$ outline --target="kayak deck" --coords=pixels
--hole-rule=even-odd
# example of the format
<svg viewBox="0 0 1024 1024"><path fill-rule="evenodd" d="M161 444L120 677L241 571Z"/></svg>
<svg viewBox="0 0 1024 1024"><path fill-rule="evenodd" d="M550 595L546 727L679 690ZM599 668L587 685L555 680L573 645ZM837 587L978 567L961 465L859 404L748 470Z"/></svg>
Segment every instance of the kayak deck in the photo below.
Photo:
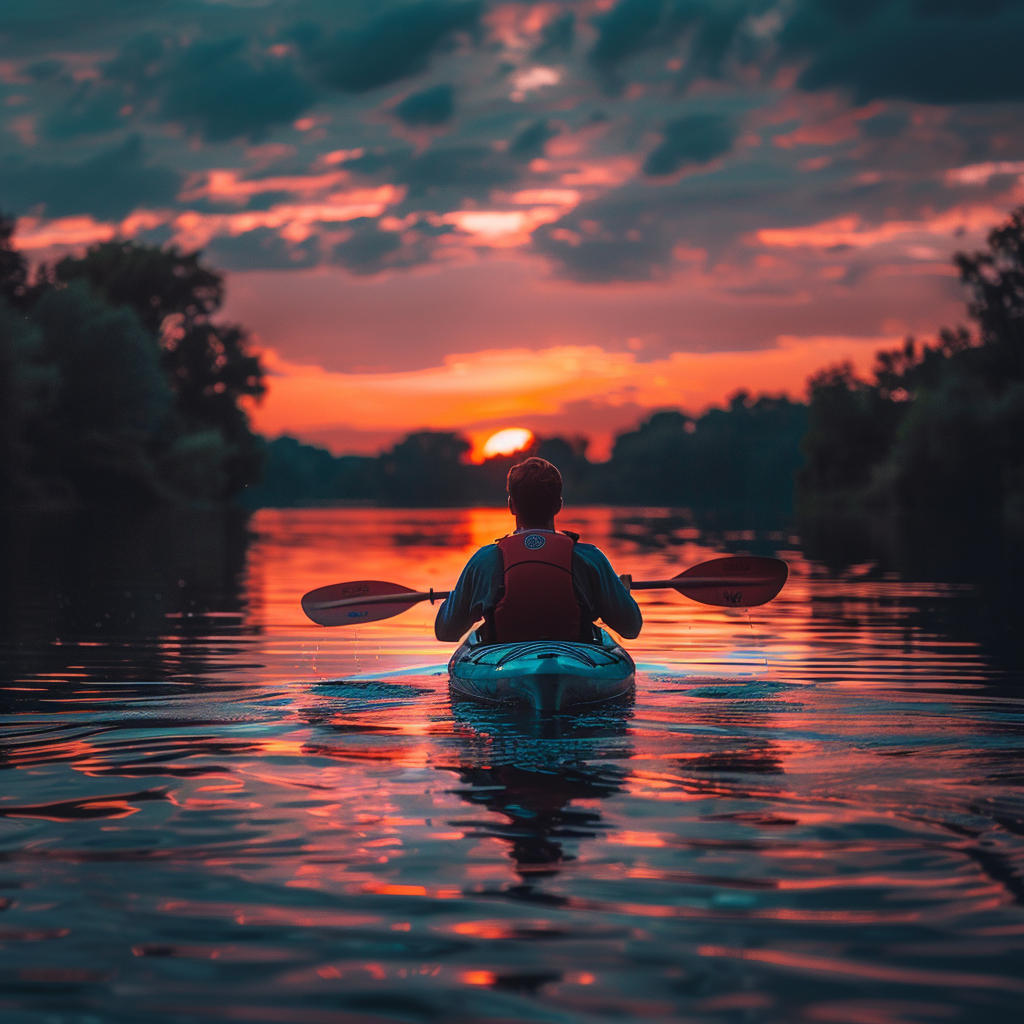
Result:
<svg viewBox="0 0 1024 1024"><path fill-rule="evenodd" d="M524 703L539 711L558 711L573 706L609 700L627 694L634 685L635 665L629 654L603 630L601 643L586 644L545 640L511 644L483 644L475 630L453 655L448 665L451 690L459 695L490 703Z"/></svg>

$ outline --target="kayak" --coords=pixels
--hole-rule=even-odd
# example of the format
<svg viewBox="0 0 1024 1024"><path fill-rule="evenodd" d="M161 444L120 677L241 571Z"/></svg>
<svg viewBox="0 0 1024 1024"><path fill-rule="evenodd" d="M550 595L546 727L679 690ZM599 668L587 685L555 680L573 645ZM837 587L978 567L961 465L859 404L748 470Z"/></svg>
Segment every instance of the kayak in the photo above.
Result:
<svg viewBox="0 0 1024 1024"><path fill-rule="evenodd" d="M523 703L538 711L559 711L570 707L610 700L630 692L634 686L635 664L627 651L602 630L600 643L577 643L546 640L508 644L483 644L477 631L473 631L452 657L448 666L451 689L455 694L490 703Z"/></svg>

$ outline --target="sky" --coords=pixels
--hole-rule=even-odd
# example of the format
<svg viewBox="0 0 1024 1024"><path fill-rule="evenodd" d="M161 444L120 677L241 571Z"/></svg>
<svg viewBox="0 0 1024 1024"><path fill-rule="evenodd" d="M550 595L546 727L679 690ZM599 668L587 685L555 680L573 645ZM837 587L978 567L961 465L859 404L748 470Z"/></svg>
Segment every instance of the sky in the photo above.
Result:
<svg viewBox="0 0 1024 1024"><path fill-rule="evenodd" d="M203 251L229 282L224 317L249 327L269 369L269 394L254 412L254 426L270 435L289 433L338 451L373 452L414 429L462 429L478 440L505 426L590 437L594 456L606 456L613 437L659 408L698 412L738 391L803 396L809 374L847 358L866 372L877 349L964 321L964 297L950 255L983 246L986 233L1024 198L1024 0L560 0L554 3L477 0L37 0L0 7L0 209L19 218L15 243L35 262L115 236Z"/></svg>

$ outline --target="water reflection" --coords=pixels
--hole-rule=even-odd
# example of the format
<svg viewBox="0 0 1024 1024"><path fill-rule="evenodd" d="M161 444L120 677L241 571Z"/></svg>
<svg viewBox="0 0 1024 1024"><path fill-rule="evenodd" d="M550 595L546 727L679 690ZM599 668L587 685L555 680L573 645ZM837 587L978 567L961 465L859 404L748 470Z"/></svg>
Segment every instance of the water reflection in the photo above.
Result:
<svg viewBox="0 0 1024 1024"><path fill-rule="evenodd" d="M463 786L452 790L466 803L492 811L500 820L457 819L449 822L474 837L500 839L509 845L509 855L523 884L506 888L506 893L525 899L557 900L537 887L540 879L554 875L577 855L566 850L566 843L596 838L606 829L598 802L621 792L629 771L625 763L632 755L632 746L627 737L627 726L632 714L632 697L584 715L532 715L515 708L486 708L453 696L452 709L456 727L453 732L458 761L442 770L456 772Z"/></svg>
<svg viewBox="0 0 1024 1024"><path fill-rule="evenodd" d="M258 634L260 625L248 620L244 579L247 551L252 539L247 514L230 510L160 510L6 513L0 533L0 670L8 678L59 682L72 687L75 680L134 682L179 677L204 678L217 671L217 642L222 638L230 643L232 656L237 657L239 639Z"/></svg>
<svg viewBox="0 0 1024 1024"><path fill-rule="evenodd" d="M309 588L342 579L385 578L419 588L450 586L472 549L508 531L501 510L322 510L259 511L249 520L200 513L122 521L76 516L20 521L4 534L0 776L0 1005L13 1020L215 1022L228 1020L431 1024L691 1020L700 1024L1015 1020L1024 988L1024 760L1021 745L1020 609L1008 560L967 576L852 543L833 555L786 530L696 520L670 510L571 509L563 525L602 545L620 571L659 578L730 549L786 556L793 576L777 602L735 615L655 592L643 595L646 630L631 647L640 668L633 700L579 716L534 716L451 701L444 666L450 650L432 640L430 606L354 631L318 629L302 617L296 598Z"/></svg>

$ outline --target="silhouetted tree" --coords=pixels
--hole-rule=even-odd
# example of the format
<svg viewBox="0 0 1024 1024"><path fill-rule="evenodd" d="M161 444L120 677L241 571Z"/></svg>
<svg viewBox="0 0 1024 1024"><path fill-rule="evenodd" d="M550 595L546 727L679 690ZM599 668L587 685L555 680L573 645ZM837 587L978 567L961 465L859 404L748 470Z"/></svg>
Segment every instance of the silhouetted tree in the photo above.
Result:
<svg viewBox="0 0 1024 1024"><path fill-rule="evenodd" d="M12 246L12 238L16 223L13 218L0 214L0 293L12 307L20 308L25 304L30 292L28 268L23 255Z"/></svg>
<svg viewBox="0 0 1024 1024"><path fill-rule="evenodd" d="M284 436L267 443L267 458L261 482L245 492L245 501L252 506L270 506L281 507L359 500L368 501L377 499L376 485L378 460L369 456L347 455L336 457L323 448L303 443L292 437Z"/></svg>
<svg viewBox="0 0 1024 1024"><path fill-rule="evenodd" d="M984 513L1000 510L1005 518L1024 522L1024 207L989 234L987 251L957 254L954 260L971 295L967 310L977 329L973 333L963 326L941 331L935 344L921 345L909 338L902 348L878 353L872 380L860 380L847 365L830 369L811 378L810 428L803 444L808 461L799 478L799 502L806 511L875 505L902 511L962 510Z"/></svg>
<svg viewBox="0 0 1024 1024"><path fill-rule="evenodd" d="M749 509L767 506L783 509L791 504L793 475L801 460L799 442L806 428L806 406L782 398L760 397L755 400L746 392L736 393L725 410L713 408L696 418L674 410L656 413L635 430L617 437L611 460L595 475L591 490L595 497L603 493L616 503L661 505L696 508Z"/></svg>
<svg viewBox="0 0 1024 1024"><path fill-rule="evenodd" d="M251 430L242 402L264 394L263 369L242 327L211 321L223 299L223 277L201 264L198 254L119 241L95 246L80 257L69 256L32 278L24 258L12 245L13 221L0 215L0 495L5 501L19 496L84 497L102 500L194 498L220 500L234 494L258 477L265 445Z"/></svg>
<svg viewBox="0 0 1024 1024"><path fill-rule="evenodd" d="M174 247L148 246L129 241L111 241L92 246L82 257L66 256L51 269L54 280L67 283L77 280L85 280L95 294L111 306L131 306L144 327L154 335L159 335L168 317L181 317L187 324L206 319L217 311L223 302L224 286L222 275L200 264L200 251L182 254Z"/></svg>
<svg viewBox="0 0 1024 1024"><path fill-rule="evenodd" d="M37 416L29 428L29 439L43 473L69 480L79 494L89 497L132 497L146 499L169 497L157 461L172 425L173 400L159 364L159 354L131 308L113 309L92 297L82 286L47 291L32 312L40 333L40 359L57 371L56 397L49 415Z"/></svg>
<svg viewBox="0 0 1024 1024"><path fill-rule="evenodd" d="M380 458L379 494L385 503L418 507L461 505L467 496L467 476L465 460L472 445L458 433L423 431L409 435Z"/></svg>
<svg viewBox="0 0 1024 1024"><path fill-rule="evenodd" d="M163 248L126 241L112 241L91 247L82 257L65 256L52 270L52 280L61 283L83 281L110 306L130 306L159 345L161 365L173 394L182 433L196 435L168 464L176 482L204 497L228 497L258 479L264 455L263 445L252 432L242 401L261 398L265 392L264 371L259 357L251 351L248 333L238 325L215 323L211 318L220 308L224 295L223 276L200 263L200 252L180 253L174 246ZM198 464L207 467L197 474Z"/></svg>

